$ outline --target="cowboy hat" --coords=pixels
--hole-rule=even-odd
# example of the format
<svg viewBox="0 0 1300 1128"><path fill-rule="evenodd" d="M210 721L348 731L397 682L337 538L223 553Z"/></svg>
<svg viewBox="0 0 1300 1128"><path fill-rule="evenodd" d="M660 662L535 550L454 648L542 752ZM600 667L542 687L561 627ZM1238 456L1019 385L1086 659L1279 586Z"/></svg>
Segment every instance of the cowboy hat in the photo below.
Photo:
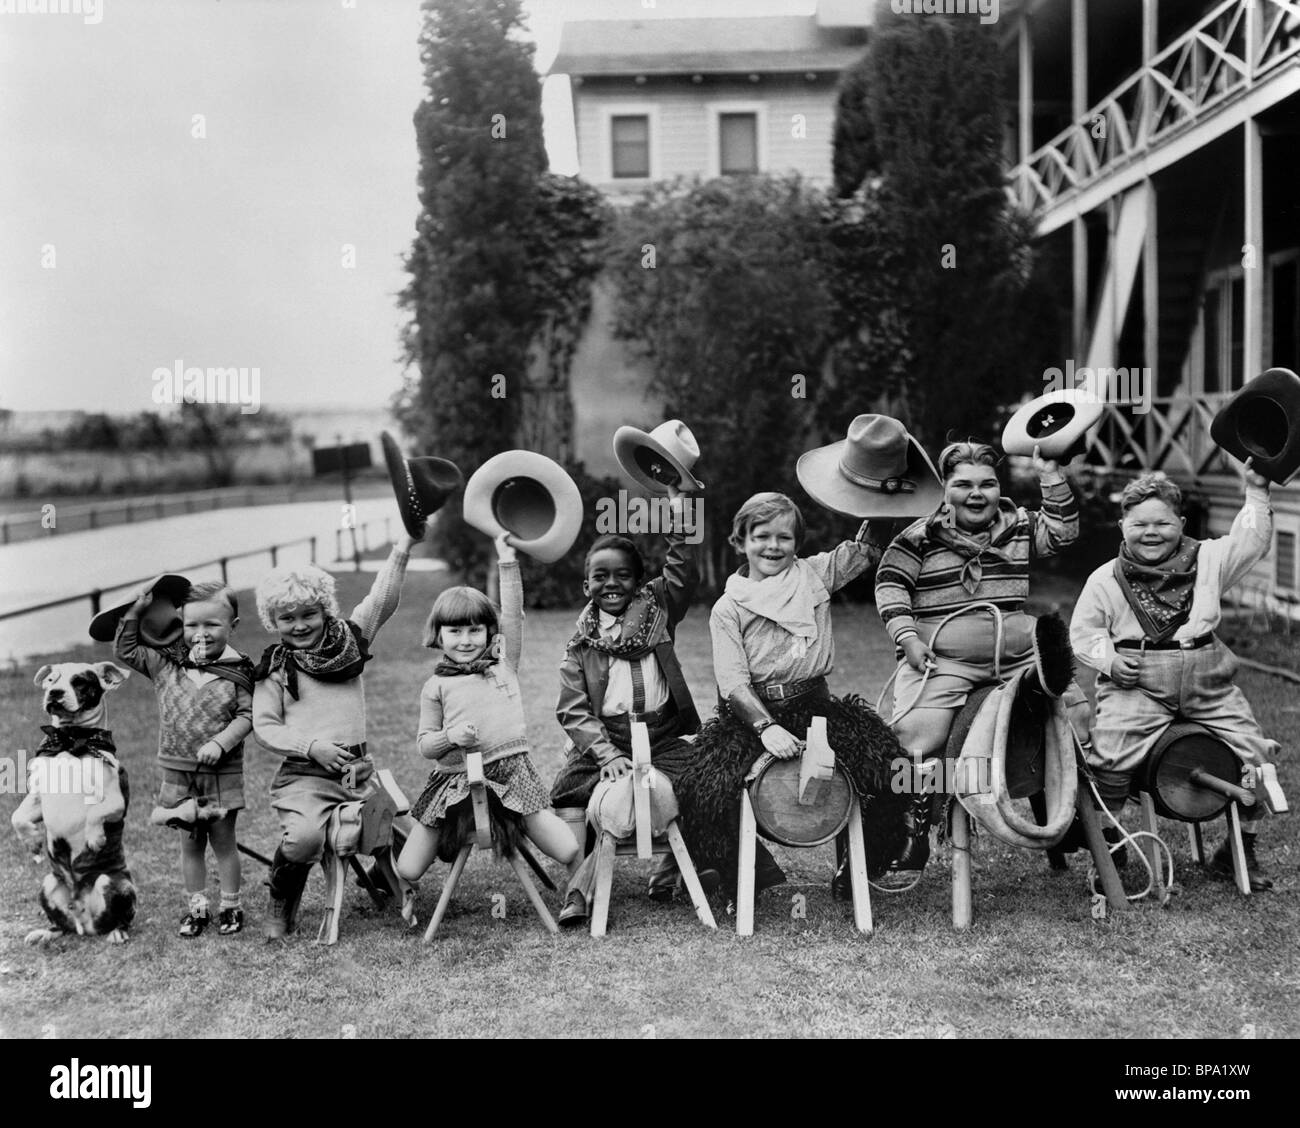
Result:
<svg viewBox="0 0 1300 1128"><path fill-rule="evenodd" d="M447 499L464 481L458 466L448 460L431 457L405 458L389 431L381 434L381 442L389 476L393 486L403 524L407 532L415 539L422 540L427 529L427 519L441 507Z"/></svg>
<svg viewBox="0 0 1300 1128"><path fill-rule="evenodd" d="M1100 421L1106 404L1088 388L1065 388L1036 397L1020 407L1006 424L1002 437L1003 451L1009 455L1032 455L1037 446L1041 457L1066 463L1085 450L1086 433Z"/></svg>
<svg viewBox="0 0 1300 1128"><path fill-rule="evenodd" d="M819 504L833 511L857 518L896 518L924 516L934 511L943 499L943 486L926 452L897 419L885 415L865 414L856 416L849 425L846 439L803 453L795 468L801 486Z"/></svg>
<svg viewBox="0 0 1300 1128"><path fill-rule="evenodd" d="M629 477L656 494L666 494L666 483L674 483L684 490L699 490L703 485L692 475L692 468L699 456L698 445L691 431L682 421L674 419L661 424L648 433L632 426L621 426L613 437L614 454L623 470Z"/></svg>
<svg viewBox="0 0 1300 1128"><path fill-rule="evenodd" d="M1251 469L1273 482L1284 485L1300 467L1300 376L1286 368L1272 368L1248 382L1220 408L1211 424L1210 433L1214 442L1241 461L1251 460Z"/></svg>
<svg viewBox="0 0 1300 1128"><path fill-rule="evenodd" d="M542 455L528 450L511 450L494 456L476 470L467 483L463 501L463 516L467 523L494 538L505 532L511 532L514 546L544 563L552 563L567 553L580 533L583 517L583 502L577 485L561 465Z"/></svg>
<svg viewBox="0 0 1300 1128"><path fill-rule="evenodd" d="M139 631L141 640L148 645L156 647L168 647L182 637L182 620L180 611L189 593L191 582L184 576L173 574L162 574L151 583L149 589L154 597L139 617ZM134 598L122 604L101 612L92 619L89 628L90 637L96 641L110 642L114 640L118 623L135 602Z"/></svg>

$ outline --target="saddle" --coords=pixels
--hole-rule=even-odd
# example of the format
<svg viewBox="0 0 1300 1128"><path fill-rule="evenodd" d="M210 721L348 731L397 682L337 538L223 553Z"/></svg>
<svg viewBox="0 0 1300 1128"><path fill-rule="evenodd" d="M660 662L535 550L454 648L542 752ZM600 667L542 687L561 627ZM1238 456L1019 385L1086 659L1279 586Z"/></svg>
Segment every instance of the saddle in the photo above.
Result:
<svg viewBox="0 0 1300 1128"><path fill-rule="evenodd" d="M1062 699L1044 693L1036 670L1029 668L1015 672L1005 683L973 692L955 722L949 738L947 757L956 760L953 791L956 798L979 824L1000 840L1023 848L1046 849L1058 843L1073 820L1078 783L1074 737ZM1026 816L1012 801L1041 793L1046 796L1046 823L1041 825Z"/></svg>

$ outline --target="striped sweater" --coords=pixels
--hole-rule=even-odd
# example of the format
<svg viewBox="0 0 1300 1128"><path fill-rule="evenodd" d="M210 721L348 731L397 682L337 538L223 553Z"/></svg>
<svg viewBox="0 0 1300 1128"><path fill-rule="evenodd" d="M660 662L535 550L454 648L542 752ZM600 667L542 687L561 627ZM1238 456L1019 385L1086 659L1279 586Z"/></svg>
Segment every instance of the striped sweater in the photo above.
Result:
<svg viewBox="0 0 1300 1128"><path fill-rule="evenodd" d="M1039 511L1028 511L1003 498L992 530L978 538L984 548L973 558L946 544L936 514L913 523L892 541L878 568L875 592L878 613L896 645L919 632L918 621L933 622L975 601L991 602L1005 613L1019 610L1028 596L1030 560L1052 555L1078 538L1079 508L1067 480L1055 476L1041 481L1042 505ZM979 578L972 593L963 582L963 575Z"/></svg>

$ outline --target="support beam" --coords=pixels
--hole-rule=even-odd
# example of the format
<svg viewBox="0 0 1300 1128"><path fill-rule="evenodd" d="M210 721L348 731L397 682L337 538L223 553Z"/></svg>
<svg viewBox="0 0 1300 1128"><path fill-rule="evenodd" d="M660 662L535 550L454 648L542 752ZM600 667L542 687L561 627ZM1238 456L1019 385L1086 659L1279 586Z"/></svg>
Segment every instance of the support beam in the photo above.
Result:
<svg viewBox="0 0 1300 1128"><path fill-rule="evenodd" d="M1019 48L1018 163L1027 164L1033 148L1032 124L1033 120L1033 47L1031 26L1027 12L1022 12L1018 21ZM1026 181L1022 186L1021 204L1028 209L1032 207L1032 190Z"/></svg>
<svg viewBox="0 0 1300 1128"><path fill-rule="evenodd" d="M1081 213L1072 220L1072 349L1074 357L1085 358L1088 346L1088 332L1087 317L1089 277L1088 272L1088 244L1086 224Z"/></svg>
<svg viewBox="0 0 1300 1128"><path fill-rule="evenodd" d="M1146 229L1143 250L1144 366L1150 368L1155 387L1140 390L1152 398L1159 393L1159 322L1160 318L1159 295L1159 257L1157 227L1158 217L1156 189L1154 182L1148 179L1146 183ZM1146 464L1151 466L1157 440L1154 427L1144 420L1147 441Z"/></svg>
<svg viewBox="0 0 1300 1128"><path fill-rule="evenodd" d="M1083 119L1089 107L1088 94L1088 62L1087 7L1086 0L1072 0L1071 13L1071 43L1072 119L1077 122Z"/></svg>
<svg viewBox="0 0 1300 1128"><path fill-rule="evenodd" d="M1248 380L1263 369L1263 311L1265 256L1263 224L1263 190L1262 137L1257 119L1251 117L1244 122L1244 218L1243 233L1244 297L1245 303L1243 323L1243 380Z"/></svg>
<svg viewBox="0 0 1300 1128"><path fill-rule="evenodd" d="M1158 49L1158 0L1143 0L1142 37L1142 59L1144 69L1149 67ZM1154 130L1154 84L1149 76L1144 78L1144 111L1139 127L1139 136L1143 141Z"/></svg>

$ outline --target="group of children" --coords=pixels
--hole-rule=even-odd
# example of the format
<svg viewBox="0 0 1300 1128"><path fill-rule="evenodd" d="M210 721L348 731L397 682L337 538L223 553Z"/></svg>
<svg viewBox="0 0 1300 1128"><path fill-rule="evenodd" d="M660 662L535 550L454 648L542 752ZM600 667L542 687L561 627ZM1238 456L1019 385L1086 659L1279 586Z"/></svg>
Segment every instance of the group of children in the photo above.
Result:
<svg viewBox="0 0 1300 1128"><path fill-rule="evenodd" d="M557 717L567 737L566 762L548 792L531 761L517 669L521 651L524 594L510 534L496 538L501 607L473 587L451 587L438 596L427 619L424 643L441 655L421 692L416 751L433 764L429 780L412 807L414 828L395 864L406 890L402 916L414 922L414 887L438 856L447 857L453 817L469 797L465 753L480 751L494 808L571 873L560 922L579 923L589 915L595 869L555 807L585 807L592 828L629 834L632 725L648 726L658 815L677 812L705 887L734 889L737 797L758 756L795 757L811 716L826 716L832 746L870 805L868 821L894 843L886 867L920 869L928 852L928 823L921 807L887 787L889 748L923 758L940 753L953 718L971 689L1029 657L1023 611L1030 560L1063 549L1078 536L1077 506L1055 463L1037 458L1044 508L1033 513L1001 499L992 448L967 442L946 448L939 461L944 497L931 516L907 523L873 520L832 551L801 559L804 523L799 507L783 493L755 494L734 517L731 540L742 561L710 615L719 710L703 727L674 648L674 632L691 605L696 577L681 523L683 487L669 487L674 522L662 575L647 581L638 548L623 536L604 535L585 554L584 606L561 663ZM195 938L211 923L204 858L211 841L220 877L219 932L233 935L244 926L234 822L243 806L243 741L249 734L281 761L270 790L282 831L270 871L265 935L278 940L293 931L309 868L322 857L334 810L377 790L374 759L367 745L364 671L376 635L395 611L414 537L397 542L365 599L343 619L331 575L313 566L275 569L256 588L258 617L278 639L255 666L229 644L239 616L235 593L221 584L194 585L183 603L183 640L169 649L142 644L137 621L151 599L145 588L118 627L114 648L122 661L152 679L159 703L161 785L152 821L184 827L181 860L188 904L179 935ZM1267 552L1271 537L1266 480L1248 473L1245 508L1228 536L1199 543L1183 534L1178 489L1160 475L1140 477L1124 491L1120 556L1090 576L1075 611L1070 637L1077 657L1100 672L1096 717L1086 751L1108 807L1122 808L1132 773L1175 715L1209 726L1250 765L1273 754L1232 675L1232 656L1214 634L1221 595ZM901 661L893 732L861 698L831 696L825 681L835 662L829 596L878 563L877 604ZM990 654L992 634L974 626L939 639L934 628L954 607L991 600L1005 616L1001 655ZM651 898L671 901L679 879L669 857L650 878ZM774 859L761 850L756 881L759 889L785 879ZM1249 837L1251 883L1267 888Z"/></svg>

